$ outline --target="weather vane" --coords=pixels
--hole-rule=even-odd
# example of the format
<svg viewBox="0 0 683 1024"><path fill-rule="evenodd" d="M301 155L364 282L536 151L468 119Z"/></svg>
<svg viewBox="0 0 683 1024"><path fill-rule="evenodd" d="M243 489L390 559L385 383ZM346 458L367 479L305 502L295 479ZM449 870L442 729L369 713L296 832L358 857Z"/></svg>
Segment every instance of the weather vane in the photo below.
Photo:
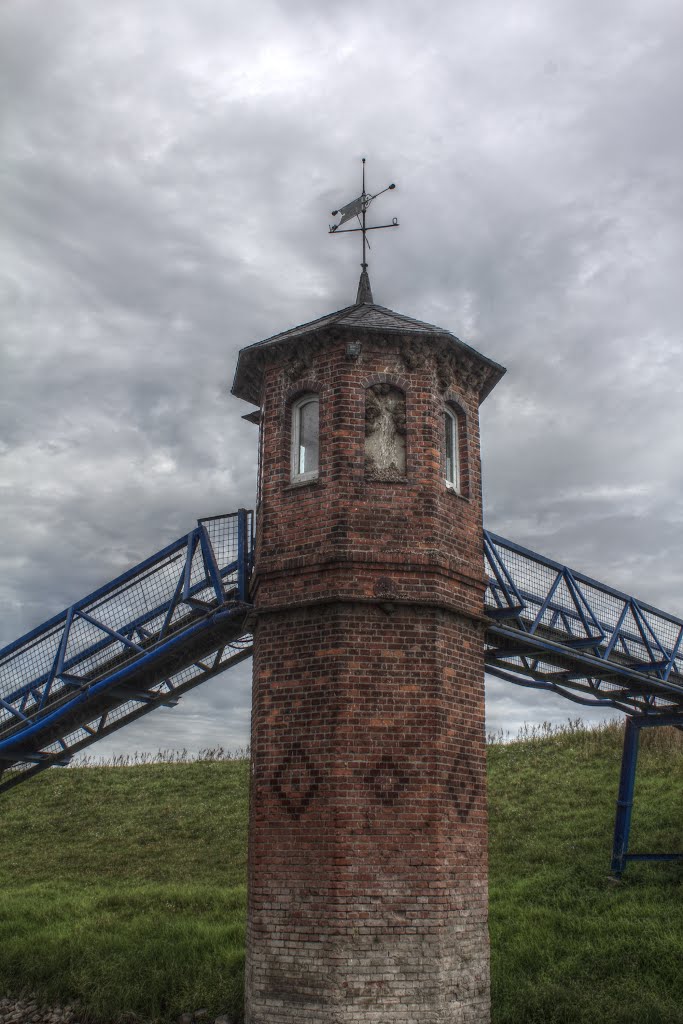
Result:
<svg viewBox="0 0 683 1024"><path fill-rule="evenodd" d="M348 204L337 210L332 211L333 216L341 215L341 219L338 224L329 226L329 233L356 232L362 232L362 269L364 273L367 269L366 254L366 247L371 248L365 235L368 231L399 226L397 218L393 218L390 224L366 226L366 213L371 202L380 195L387 191L395 189L395 184L391 184L386 188L375 194L367 194L365 184L365 158L362 158L362 191L361 195ZM356 217L360 226L349 228L342 228L343 224Z"/></svg>

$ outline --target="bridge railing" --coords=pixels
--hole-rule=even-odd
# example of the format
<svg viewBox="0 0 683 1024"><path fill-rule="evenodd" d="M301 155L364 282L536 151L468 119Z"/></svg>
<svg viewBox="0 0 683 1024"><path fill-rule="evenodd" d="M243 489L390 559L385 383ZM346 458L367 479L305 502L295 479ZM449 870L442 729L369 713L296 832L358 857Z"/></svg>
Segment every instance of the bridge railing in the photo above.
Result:
<svg viewBox="0 0 683 1024"><path fill-rule="evenodd" d="M116 669L141 656L221 605L248 600L247 589L253 549L253 513L243 510L233 514L202 519L192 531L0 651L0 748L12 743L14 737Z"/></svg>
<svg viewBox="0 0 683 1024"><path fill-rule="evenodd" d="M488 585L485 598L486 614L496 622L489 632L488 665L502 678L550 689L584 703L609 703L626 711L666 711L683 707L683 620L662 611L557 562L485 530L484 550ZM581 690L588 698L581 701Z"/></svg>

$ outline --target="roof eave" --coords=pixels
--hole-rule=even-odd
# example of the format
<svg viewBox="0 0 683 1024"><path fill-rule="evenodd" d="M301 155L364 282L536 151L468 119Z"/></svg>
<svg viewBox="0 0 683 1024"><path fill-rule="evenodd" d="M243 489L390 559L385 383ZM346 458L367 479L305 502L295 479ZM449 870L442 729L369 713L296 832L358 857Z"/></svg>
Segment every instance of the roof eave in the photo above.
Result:
<svg viewBox="0 0 683 1024"><path fill-rule="evenodd" d="M278 346L283 347L289 343L301 342L320 332L318 325L321 321L313 321L310 325L310 330L304 330L288 338L288 331L242 349L239 354L231 392L235 396L260 407L260 377L262 373L262 354ZM412 333L421 340L445 340L459 348L471 358L488 367L489 371L480 392L480 405L490 393L506 372L506 368L481 353L449 332L440 330L411 332L408 326L405 330L368 325L359 329L375 334L393 335L398 338L408 336ZM321 333L331 329L358 334L359 326L338 323L336 319L330 319L324 326Z"/></svg>

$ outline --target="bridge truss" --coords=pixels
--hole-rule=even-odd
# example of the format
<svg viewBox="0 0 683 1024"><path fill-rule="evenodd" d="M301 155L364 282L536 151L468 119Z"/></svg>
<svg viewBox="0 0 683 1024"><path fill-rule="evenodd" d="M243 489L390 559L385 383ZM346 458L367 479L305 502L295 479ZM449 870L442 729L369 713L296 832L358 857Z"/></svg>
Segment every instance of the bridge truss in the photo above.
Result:
<svg viewBox="0 0 683 1024"><path fill-rule="evenodd" d="M248 587L253 547L253 513L241 509L236 514L202 519L192 531L0 651L0 791L6 790L52 765L66 765L77 752L160 706L174 706L182 694L249 656L253 645L245 622L250 609Z"/></svg>
<svg viewBox="0 0 683 1024"><path fill-rule="evenodd" d="M583 705L615 708L634 716L683 716L683 621L524 547L485 531L484 548L488 583L485 600L486 614L494 621L487 632L486 663L489 674L523 685L549 690Z"/></svg>
<svg viewBox="0 0 683 1024"><path fill-rule="evenodd" d="M627 714L611 864L612 873L619 878L630 860L683 860L683 853L628 853L639 738L642 728L668 725L683 729L683 621L542 555L486 531L484 533L484 551L487 580L485 610L492 622L486 634L486 665L488 674L525 686L552 691L582 705L620 709Z"/></svg>
<svg viewBox="0 0 683 1024"><path fill-rule="evenodd" d="M174 706L185 692L249 657L253 646L249 623L249 580L253 563L253 513L243 509L235 514L202 519L191 532L0 651L0 793L53 765L66 765L75 753L158 707ZM683 726L683 621L485 530L484 557L487 581L484 608L490 620L485 645L486 672L510 682L554 692L584 705L620 709L627 717L612 863L612 871L619 876L630 859L679 859L683 854L629 854L628 843L640 729L656 725Z"/></svg>

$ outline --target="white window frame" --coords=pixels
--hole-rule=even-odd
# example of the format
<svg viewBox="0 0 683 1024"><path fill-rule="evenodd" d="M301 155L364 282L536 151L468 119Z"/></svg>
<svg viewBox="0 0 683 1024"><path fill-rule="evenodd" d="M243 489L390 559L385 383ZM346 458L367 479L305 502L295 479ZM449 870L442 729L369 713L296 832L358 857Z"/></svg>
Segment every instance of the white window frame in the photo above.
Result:
<svg viewBox="0 0 683 1024"><path fill-rule="evenodd" d="M298 398L292 405L291 412L291 451L290 455L291 477L292 482L304 482L317 479L319 474L319 447L318 450L318 464L315 469L304 472L299 471L300 449L301 411L306 405L314 401L317 406L319 415L319 396L314 393L306 393ZM319 428L318 430L318 446L320 443Z"/></svg>
<svg viewBox="0 0 683 1024"><path fill-rule="evenodd" d="M444 406L444 475L446 486L457 493L460 493L461 476L459 450L459 435L460 427L458 414L452 407ZM449 446L448 431L446 425L447 420L452 424L450 450ZM448 468L449 454L453 470L453 479L448 478Z"/></svg>

